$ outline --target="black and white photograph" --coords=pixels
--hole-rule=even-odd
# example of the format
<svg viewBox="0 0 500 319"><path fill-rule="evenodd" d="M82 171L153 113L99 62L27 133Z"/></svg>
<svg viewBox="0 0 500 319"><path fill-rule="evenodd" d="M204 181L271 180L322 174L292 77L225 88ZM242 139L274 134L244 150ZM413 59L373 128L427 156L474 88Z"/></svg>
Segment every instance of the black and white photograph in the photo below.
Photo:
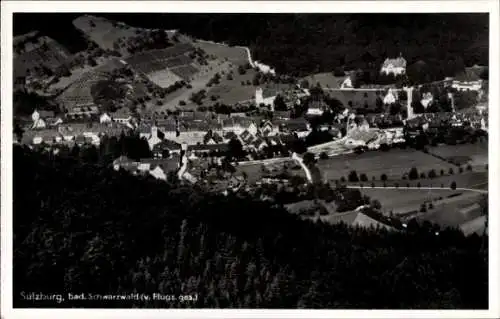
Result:
<svg viewBox="0 0 500 319"><path fill-rule="evenodd" d="M92 0L80 6L58 1L42 10L10 1L2 2L2 310L36 309L112 309L213 310L331 310L481 310L483 318L499 316L498 305L492 303L498 296L498 269L492 269L492 259L498 268L497 234L495 196L499 171L493 155L498 151L498 43L492 56L492 40L498 36L498 2L484 1L433 12L405 2L402 12L393 12L390 2L369 1L374 13L352 4L348 12L336 11L335 2L323 10L320 2L295 10L291 1L266 10L247 1L231 10L231 1L219 3L215 11L208 3L187 1L179 8L160 1L147 4L149 10L119 12L128 2L110 1L107 7ZM437 8L438 1L424 1Z"/></svg>

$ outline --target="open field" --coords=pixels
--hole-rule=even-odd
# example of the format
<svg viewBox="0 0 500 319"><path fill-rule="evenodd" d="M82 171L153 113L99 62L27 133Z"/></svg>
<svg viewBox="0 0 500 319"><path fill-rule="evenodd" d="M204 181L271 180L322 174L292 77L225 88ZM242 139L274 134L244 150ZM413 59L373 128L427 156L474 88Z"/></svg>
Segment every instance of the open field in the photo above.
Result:
<svg viewBox="0 0 500 319"><path fill-rule="evenodd" d="M156 71L147 75L147 76L150 81L163 88L167 88L172 85L179 81L180 81L184 80L168 69L165 69L160 71Z"/></svg>
<svg viewBox="0 0 500 319"><path fill-rule="evenodd" d="M164 88L169 86L180 80L190 81L198 72L198 68L194 66L194 61L186 55L195 48L189 44L177 44L177 45L164 49L146 51L133 55L126 59L127 63L136 70L147 75L151 81Z"/></svg>
<svg viewBox="0 0 500 319"><path fill-rule="evenodd" d="M247 80L251 83L256 71L252 69L247 70L245 74L242 75L237 72L237 67L232 67L231 69L233 72L232 77L233 77L232 81L227 79L226 75L222 75L221 79L219 84L215 85L208 90L207 96L215 95L216 96L220 96L216 102L218 102L229 105L239 102L247 100L251 100L255 98L255 91L257 87L252 85L247 85ZM245 85L242 85L241 82L245 82ZM213 101L207 101L208 104Z"/></svg>
<svg viewBox="0 0 500 319"><path fill-rule="evenodd" d="M192 78L190 83L192 88L183 88L166 96L164 104L161 106L155 106L152 111L160 112L162 111L179 109L183 110L196 108L196 104L192 103L189 99L192 94L200 91L201 90L207 90L206 84L217 73L221 74L222 71L227 72L230 68L230 62L223 62L219 60L209 60L207 66L202 66L199 71ZM180 106L179 103L181 101L187 102L185 106Z"/></svg>
<svg viewBox="0 0 500 319"><path fill-rule="evenodd" d="M411 149L394 149L388 152L375 151L358 154L351 154L335 156L326 160L319 160L317 166L328 180L335 180L343 177L347 178L350 171L356 170L358 176L364 172L370 181L374 175L376 179L380 179L381 174L386 174L389 179L401 179L404 173L407 173L413 165L420 171L428 172L429 170L434 169L438 172L442 169L446 171L451 167L456 168L455 166L440 160L428 154Z"/></svg>
<svg viewBox="0 0 500 319"><path fill-rule="evenodd" d="M345 79L345 77L338 77L334 76L332 72L324 72L326 73L322 73L314 74L303 78L309 82L310 86L314 86L318 83L320 83L322 87L336 88L340 88L341 85Z"/></svg>
<svg viewBox="0 0 500 319"><path fill-rule="evenodd" d="M457 160L462 163L459 164L463 165L469 163L475 166L484 165L488 163L488 146L487 142L478 143L472 144L446 145L441 145L434 147L429 148L429 153L433 154L442 158L453 160Z"/></svg>
<svg viewBox="0 0 500 319"><path fill-rule="evenodd" d="M206 52L207 54L216 56L217 59L223 60L227 60L232 63L238 65L245 65L248 61L247 54L244 48L236 47L232 47L220 44L213 43L199 40L194 43L195 46L200 48Z"/></svg>
<svg viewBox="0 0 500 319"><path fill-rule="evenodd" d="M95 71L99 71L105 65L109 63L114 63L112 58L108 58L100 57L96 59L97 65L93 67L86 64L85 66L81 67L76 67L71 69L71 75L68 77L60 77L58 82L50 85L49 90L53 91L63 89L67 87L73 83L77 81L88 72Z"/></svg>
<svg viewBox="0 0 500 319"><path fill-rule="evenodd" d="M419 209L422 203L430 201L434 201L441 197L444 198L452 194L462 194L464 191L446 189L440 190L433 190L403 189L405 188L397 189L379 189L363 188L365 189L360 189L362 193L368 196L373 200L375 199L381 202L382 208L381 210L386 213L392 211L395 215L408 212ZM475 197L478 195L470 192L471 196Z"/></svg>
<svg viewBox="0 0 500 319"><path fill-rule="evenodd" d="M187 81L189 81L193 79L198 72L197 68L190 64L185 64L187 65L178 65L169 69L178 76L183 79Z"/></svg>
<svg viewBox="0 0 500 319"><path fill-rule="evenodd" d="M388 179L385 183L386 186L391 187L397 184L401 188L406 188L408 184L410 187L418 187L419 183L421 187L438 187L449 188L452 182L455 181L458 188L470 188L488 190L488 175L487 171L479 171L479 170L470 172L458 173L458 170L455 170L455 174L450 175L446 171L446 175L437 177L433 179L428 178L413 180L404 180L400 178ZM377 180L372 180L370 175L369 180L364 182L363 181L355 182L345 182L349 185L363 186L369 188L372 184L376 187L383 187L384 182L380 180L380 176L375 176Z"/></svg>
<svg viewBox="0 0 500 319"><path fill-rule="evenodd" d="M362 193L380 201L382 207L381 211L388 215L391 212L396 215L400 215L406 219L416 218L420 220L427 220L445 227L450 226L455 227L469 223L480 216L481 212L480 201L485 194L478 192L460 189L455 190L445 189L407 189L365 188L361 189ZM426 204L427 211L420 212L421 204ZM477 221L466 227L473 228L477 228ZM428 206L432 202L433 207Z"/></svg>
<svg viewBox="0 0 500 319"><path fill-rule="evenodd" d="M480 207L478 203L480 200L480 194L475 194L476 196L468 195L470 196L460 196L452 199L448 199L441 204L439 201L434 204L434 208L425 213L421 214L418 218L423 220L427 220L443 226L459 226L480 217L481 213Z"/></svg>
<svg viewBox="0 0 500 319"><path fill-rule="evenodd" d="M73 21L73 25L85 34L100 47L105 50L114 50L114 44L118 39L136 36L140 29L128 26L121 23L116 23L104 18L87 15L83 15ZM126 50L122 50L122 54L127 54Z"/></svg>

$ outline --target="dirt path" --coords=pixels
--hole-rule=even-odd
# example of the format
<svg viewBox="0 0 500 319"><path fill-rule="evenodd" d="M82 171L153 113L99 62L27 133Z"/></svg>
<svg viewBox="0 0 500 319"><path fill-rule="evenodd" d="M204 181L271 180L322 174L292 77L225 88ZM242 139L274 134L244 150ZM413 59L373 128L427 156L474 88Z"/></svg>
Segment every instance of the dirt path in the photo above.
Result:
<svg viewBox="0 0 500 319"><path fill-rule="evenodd" d="M389 189L408 190L445 190L449 191L450 189L451 188L431 187L402 187L404 186L399 187L389 186L383 187L379 186L371 187L370 186L364 187L352 185L347 185L346 188L365 189L386 189L391 190ZM458 187L454 190L459 191L468 191L486 194L488 193L488 190L472 188L458 188ZM480 186L481 185L486 184L481 182ZM480 184L475 185L473 186L478 186Z"/></svg>

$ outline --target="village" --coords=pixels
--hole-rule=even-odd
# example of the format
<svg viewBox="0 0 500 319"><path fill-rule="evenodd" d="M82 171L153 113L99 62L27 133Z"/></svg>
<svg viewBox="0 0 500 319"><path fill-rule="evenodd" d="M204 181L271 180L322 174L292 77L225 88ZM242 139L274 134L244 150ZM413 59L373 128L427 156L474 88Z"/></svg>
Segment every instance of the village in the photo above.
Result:
<svg viewBox="0 0 500 319"><path fill-rule="evenodd" d="M23 136L19 143L31 145L44 145L57 148L57 145L78 146L91 145L98 146L103 136L119 136L123 133L135 132L142 138L146 139L154 158L167 160L180 153L181 145L186 145L191 158L199 157L208 158L215 154L226 154L230 140L236 139L248 155L241 160L253 161L285 155L278 151L283 145L289 151L294 140L304 140L313 130L311 122L330 112L328 105L321 101L313 101L301 117L291 118L293 107L312 97L309 90L296 85L295 89L286 91L264 98L262 88L256 89L253 105L266 110L266 114L253 115L242 112L223 114L207 111L177 111L167 115L155 113L142 115L126 112L122 109L112 113L101 111L97 105L87 106L76 105L67 113L56 116L53 111L35 110L31 116L32 122L23 127ZM347 76L340 88L324 90L343 101L350 99L339 113L334 115L331 121L318 125L313 129L328 132L332 135L332 141L337 140L336 144L363 146L376 150L382 144L391 144L395 142L404 142L403 128L415 135L421 130L427 131L444 127L470 127L474 129L487 130L487 108L484 103L477 103L474 107L460 111L414 114L412 104L413 88L402 90L389 88L385 90L377 89L382 98L384 111L397 102L402 103L407 111L405 116L388 114L388 112L357 114L357 108L375 107L375 102L369 103L368 94L372 95L374 89L352 88L351 78ZM471 81L449 80L447 83L452 89L481 91L481 80ZM399 59L386 61L380 72L404 72L394 65L398 65ZM278 111L274 109L276 96L287 96L288 110ZM366 140L377 130L384 131L385 143L376 143L377 139ZM422 104L432 103L433 97L429 92L422 97ZM320 149L324 150L328 142L323 145L311 145L311 150ZM79 117L74 116L83 109L88 110ZM332 151L328 156L341 155ZM362 131L370 132L363 137ZM453 95L449 92L449 98L453 100ZM270 147L276 151L267 151ZM321 152L315 152L318 158Z"/></svg>
<svg viewBox="0 0 500 319"><path fill-rule="evenodd" d="M166 38L178 42L165 49L147 50L127 56L125 38L119 38L113 48L121 50L98 52L93 47L89 53L96 58L93 67L75 65L70 73L55 77L26 68L18 72L15 81L18 92L49 97L59 107L36 107L30 115L17 119L15 136L18 143L57 154L64 149L107 149L130 138L141 151L116 151L111 165L116 170L123 169L135 175L151 176L160 180L178 179L189 184L206 185L209 190L218 192L257 191L265 185L281 185L290 191L292 185L354 182L347 176L353 171L333 163L365 153L369 156L392 149L413 148L428 153L428 148L443 144L454 145L485 140L488 129L487 82L482 77L485 68L477 65L468 68L461 74L431 83L404 84L408 64L403 56L387 58L379 68L380 77L393 84L377 84L360 81L364 70L343 71L343 76L330 74L280 83L273 68L252 60L249 50L210 42L196 41L170 30ZM417 168L443 169L435 161L439 155L414 162ZM395 160L386 158L388 172L397 171ZM139 30L131 33L160 37L155 30L146 32ZM364 177L376 171L374 164L368 164ZM476 163L465 161L472 167L485 167L484 160ZM91 23L109 23L87 17ZM89 22L77 21L82 29ZM221 92L223 97L210 92Z"/></svg>

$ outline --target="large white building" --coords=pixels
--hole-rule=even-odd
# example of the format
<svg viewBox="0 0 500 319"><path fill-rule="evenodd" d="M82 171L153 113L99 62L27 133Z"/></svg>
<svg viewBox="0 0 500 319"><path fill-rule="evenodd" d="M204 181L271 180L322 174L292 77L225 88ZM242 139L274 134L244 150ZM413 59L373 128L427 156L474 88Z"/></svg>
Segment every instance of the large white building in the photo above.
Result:
<svg viewBox="0 0 500 319"><path fill-rule="evenodd" d="M381 68L381 73L387 75L391 74L396 75L398 75L405 74L406 70L407 61L401 56L395 59L391 59L387 58L384 62Z"/></svg>

